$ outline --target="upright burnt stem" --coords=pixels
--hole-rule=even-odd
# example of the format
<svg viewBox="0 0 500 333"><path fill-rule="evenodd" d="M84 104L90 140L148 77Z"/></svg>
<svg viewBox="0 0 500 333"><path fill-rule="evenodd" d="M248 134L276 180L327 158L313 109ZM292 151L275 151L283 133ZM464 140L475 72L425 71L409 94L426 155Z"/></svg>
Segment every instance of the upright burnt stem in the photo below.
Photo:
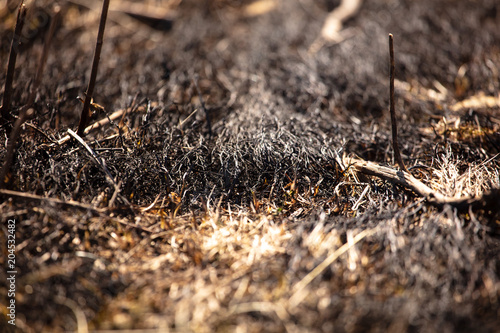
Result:
<svg viewBox="0 0 500 333"><path fill-rule="evenodd" d="M34 114L34 110L31 108L27 110L22 110L19 116L14 123L14 125L10 133L9 139L7 143L7 150L2 166L0 170L0 189L7 187L9 181L7 178L8 173L13 160L17 141L21 131L21 127L24 122Z"/></svg>
<svg viewBox="0 0 500 333"><path fill-rule="evenodd" d="M395 112L394 93L394 88L395 66L394 54L393 35L389 33L389 39L390 61L390 110L392 130L392 143L394 151L395 158L401 170L408 172L408 171L402 159L399 149L397 129L397 121Z"/></svg>
<svg viewBox="0 0 500 333"><path fill-rule="evenodd" d="M41 82L52 38L54 34L56 25L60 15L59 8L56 8L55 13L45 40L42 53L39 60L37 72L26 104L20 110L18 119L15 121L9 136L7 147L7 152L5 156L4 162L0 171L0 188L7 187L6 177L8 173L13 160L17 141L21 132L21 127L25 121L32 117L36 112L30 107L33 105L38 88Z"/></svg>
<svg viewBox="0 0 500 333"><path fill-rule="evenodd" d="M82 138L85 134L85 128L87 124L90 114L90 106L95 85L99 61L103 43L103 38L109 5L109 0L103 0L103 6L100 21L99 29L97 39L94 55L89 84L86 92L86 96L83 107L77 134Z"/></svg>
<svg viewBox="0 0 500 333"><path fill-rule="evenodd" d="M199 98L200 103L202 108L204 112L206 117L206 121L209 137L213 136L212 135L211 127L211 123L209 115L208 110L207 110L204 102L202 93L198 85L198 77L196 74L194 78L193 77L193 82L197 91Z"/></svg>
<svg viewBox="0 0 500 333"><path fill-rule="evenodd" d="M26 8L22 0L20 6L18 13L16 24L10 50L9 59L7 67L6 79L5 84L3 100L1 110L1 124L7 124L7 134L9 134L12 127L9 123L11 120L10 112L12 93L12 87L17 56L21 35L22 29L24 25L26 14Z"/></svg>

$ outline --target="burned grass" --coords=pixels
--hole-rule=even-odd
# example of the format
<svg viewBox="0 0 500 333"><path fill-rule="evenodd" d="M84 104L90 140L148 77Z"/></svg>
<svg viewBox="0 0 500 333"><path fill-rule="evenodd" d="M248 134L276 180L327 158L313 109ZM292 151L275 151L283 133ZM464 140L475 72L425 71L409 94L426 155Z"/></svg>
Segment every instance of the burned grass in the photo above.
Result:
<svg viewBox="0 0 500 333"><path fill-rule="evenodd" d="M158 27L150 14L136 22L126 1L111 9L94 100L105 108L94 115L101 123L84 137L89 149L67 135L67 128L75 129L82 105L75 98L84 92L98 18L90 4L61 3L62 22L54 38L54 49L33 107L37 114L24 125L0 207L2 221L16 219L17 327L26 332L149 329L160 332L261 331L291 332L438 331L495 331L499 325L500 217L498 208L500 128L498 94L499 43L497 5L492 2L364 2L358 13L343 25L351 31L345 40L310 52L327 12L335 3L316 1L223 2L165 1L170 25ZM357 172L351 161L358 158L384 165L394 165L390 136L386 36L389 31L396 35L396 95L401 153L410 172L428 187L451 198L476 197L479 203L462 212L449 205L436 207L403 186ZM19 56L12 101L14 112L23 106L36 65L29 58L42 50L38 39L28 40ZM5 18L2 40L9 39L13 12L0 12ZM43 13L50 13L52 2L39 1L28 17L44 6ZM2 224L1 243L5 244L6 227ZM0 283L0 294L7 295L6 286ZM6 59L7 50L1 49L0 60ZM3 146L0 153L3 162L7 149Z"/></svg>

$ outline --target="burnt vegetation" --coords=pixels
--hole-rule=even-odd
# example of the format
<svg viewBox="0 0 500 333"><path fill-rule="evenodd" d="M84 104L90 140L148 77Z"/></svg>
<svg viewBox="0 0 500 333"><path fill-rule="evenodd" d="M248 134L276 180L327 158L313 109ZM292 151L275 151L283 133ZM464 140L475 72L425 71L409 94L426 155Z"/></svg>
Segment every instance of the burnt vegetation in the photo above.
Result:
<svg viewBox="0 0 500 333"><path fill-rule="evenodd" d="M273 332L465 332L474 331L494 332L500 325L500 156L500 5L495 1L363 1L338 15L342 1L310 0L225 1L219 0L110 1L97 74L92 84L91 68L103 1L36 1L27 2L23 28L18 26L19 1L9 1L0 12L0 46L2 121L0 212L1 219L2 267L6 267L6 220L16 219L17 330L29 332L78 330L139 329L180 332L268 331ZM395 79L390 83L388 33L394 33ZM11 329L4 317L6 308L1 305L0 330ZM397 139L391 126L390 103L396 113ZM333 17L339 30L326 31L323 24ZM17 58L9 71L11 44ZM0 295L7 297L6 286L0 282ZM6 281L5 269L0 271L0 281ZM390 140L399 141L396 152Z"/></svg>

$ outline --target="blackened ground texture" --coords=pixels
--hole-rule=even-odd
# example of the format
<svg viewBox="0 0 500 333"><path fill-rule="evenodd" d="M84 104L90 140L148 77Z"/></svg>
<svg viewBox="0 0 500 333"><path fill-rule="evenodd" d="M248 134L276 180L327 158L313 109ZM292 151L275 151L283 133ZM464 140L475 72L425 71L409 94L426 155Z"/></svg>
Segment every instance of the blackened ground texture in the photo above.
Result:
<svg viewBox="0 0 500 333"><path fill-rule="evenodd" d="M7 267L7 220L16 220L16 330L29 332L78 330L143 329L178 332L495 332L500 326L500 216L498 207L486 206L458 213L452 206L435 207L405 188L355 172L349 165L351 156L395 168L390 139L388 33L394 34L396 62L396 107L403 160L414 176L433 189L451 197L477 196L499 187L500 119L500 4L496 1L363 1L353 16L343 22L339 40L318 42L326 15L340 5L340 1L312 0L215 0L111 1L94 98L105 111L96 111L90 123L104 122L83 138L99 159L95 160L77 140L60 140L77 127L82 104L77 98L86 91L101 8L101 1L38 1L28 2L28 22L23 33L15 73L11 112L14 118L27 101L46 35L57 6L61 13L43 77L34 104L35 115L24 124L0 203L2 253L0 266ZM18 1L3 1L0 11L0 65L6 69ZM8 284L1 282L2 314L6 314ZM1 159L6 157L6 127L2 127ZM14 329L1 314L0 330ZM6 72L0 73L3 97ZM0 281L7 281L5 270L0 270Z"/></svg>

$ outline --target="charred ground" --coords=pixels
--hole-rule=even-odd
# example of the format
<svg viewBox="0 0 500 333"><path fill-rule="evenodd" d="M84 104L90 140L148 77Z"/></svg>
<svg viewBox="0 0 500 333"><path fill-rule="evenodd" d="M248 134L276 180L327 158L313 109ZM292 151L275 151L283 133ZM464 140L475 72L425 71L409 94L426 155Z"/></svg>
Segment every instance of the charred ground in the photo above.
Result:
<svg viewBox="0 0 500 333"><path fill-rule="evenodd" d="M459 213L450 206L437 208L403 188L350 170L348 156L394 166L390 138L387 33L393 33L396 40L396 99L403 158L416 177L431 187L449 196L480 195L499 186L500 120L499 111L500 7L496 1L365 1L355 16L344 23L347 39L312 50L327 13L339 4L335 1L182 1L150 1L154 5L168 8L168 21L125 15L127 2L116 1L108 21L94 100L106 108L99 120L125 109L124 115L90 132L84 139L105 162L119 187L117 192L86 150L77 142L54 143L77 126L82 104L75 98L86 90L99 16L100 3L33 1L27 19L39 18L24 38L15 75L13 114L25 103L54 6L60 5L61 16L34 107L36 114L24 127L8 179L9 189L38 196L2 195L1 220L16 219L18 281L17 288L18 327L25 331L152 328L162 331L347 331L494 331L500 324L500 249L498 208L490 207ZM6 66L16 12L9 4L2 14L0 61ZM307 274L323 262L332 262L307 284ZM3 144L0 153L3 161L7 150Z"/></svg>

